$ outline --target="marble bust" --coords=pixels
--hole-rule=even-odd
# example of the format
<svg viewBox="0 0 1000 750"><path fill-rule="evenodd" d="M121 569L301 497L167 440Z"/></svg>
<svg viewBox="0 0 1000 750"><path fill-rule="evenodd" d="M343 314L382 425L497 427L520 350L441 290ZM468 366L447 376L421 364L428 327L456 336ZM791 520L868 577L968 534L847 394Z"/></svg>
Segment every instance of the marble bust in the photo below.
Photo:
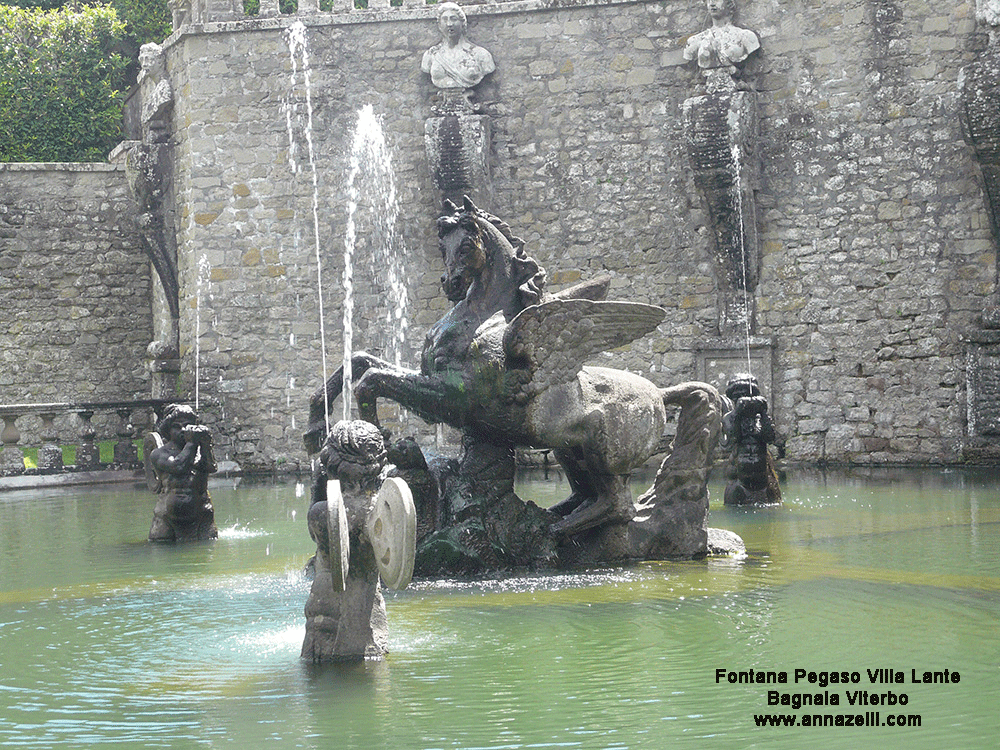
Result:
<svg viewBox="0 0 1000 750"><path fill-rule="evenodd" d="M468 89L474 87L487 75L496 69L492 56L487 50L472 43L466 38L467 18L461 7L451 1L438 5L438 25L443 39L424 53L421 64L422 71L431 75L432 82L438 89Z"/></svg>
<svg viewBox="0 0 1000 750"><path fill-rule="evenodd" d="M735 0L706 0L706 7L711 20L711 27L690 37L683 52L685 60L696 60L699 68L705 71L717 69L728 69L730 73L736 73L736 65L746 60L748 56L759 48L759 40L753 31L735 26L732 21L735 10Z"/></svg>

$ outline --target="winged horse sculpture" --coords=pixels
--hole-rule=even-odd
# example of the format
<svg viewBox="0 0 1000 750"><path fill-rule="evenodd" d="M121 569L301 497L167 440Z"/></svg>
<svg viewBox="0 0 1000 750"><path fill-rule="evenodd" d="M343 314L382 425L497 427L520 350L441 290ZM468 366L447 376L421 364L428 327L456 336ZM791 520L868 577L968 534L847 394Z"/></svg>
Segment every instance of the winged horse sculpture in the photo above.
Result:
<svg viewBox="0 0 1000 750"><path fill-rule="evenodd" d="M629 486L630 473L661 449L672 389L661 389L647 379L626 371L583 364L595 355L626 344L653 331L666 316L663 308L634 302L604 301L610 279L595 280L552 295L544 293L545 274L505 223L465 199L461 207L446 200L445 213L438 221L439 243L446 271L441 280L445 294L456 305L427 332L419 371L401 368L362 351L352 356L353 388L361 418L378 425L377 399L388 398L430 423L447 423L478 440L551 449L566 472L573 494L552 509L560 518L550 529L557 535L574 534L605 523L628 521L635 513ZM342 367L311 398L309 430L304 437L311 453L317 450L328 407L344 389Z"/></svg>

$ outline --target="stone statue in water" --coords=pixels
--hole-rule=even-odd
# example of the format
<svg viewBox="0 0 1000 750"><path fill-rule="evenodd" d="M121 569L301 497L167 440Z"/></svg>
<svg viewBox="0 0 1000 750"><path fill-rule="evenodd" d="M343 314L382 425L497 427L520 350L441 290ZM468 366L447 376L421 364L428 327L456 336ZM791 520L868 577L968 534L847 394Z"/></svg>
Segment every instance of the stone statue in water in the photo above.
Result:
<svg viewBox="0 0 1000 750"><path fill-rule="evenodd" d="M154 511L154 517L148 538L155 542L194 541L216 539L218 534L214 519L214 510L207 487L208 477L218 469L213 453L212 438L209 428L198 424L198 415L190 406L174 404L168 406L156 432L149 433L144 444L144 459L150 488L159 494Z"/></svg>
<svg viewBox="0 0 1000 750"><path fill-rule="evenodd" d="M352 354L352 382L345 382L342 367L312 396L306 444L315 453L328 407L352 384L361 418L378 425L377 400L387 397L430 423L444 422L462 431L463 452L444 502L447 527L422 545L422 550L437 549L438 560L462 560L463 573L499 567L551 564L563 558L563 549L576 563L655 556L695 557L706 553L707 491L702 480L697 492L685 492L681 502L673 493L681 454L697 457L682 462L684 475L703 477L718 431L720 395L706 383L663 389L635 373L583 364L595 355L653 332L667 313L663 308L634 302L604 301L610 279L594 279L550 295L544 289L545 273L504 221L481 210L466 196L461 207L447 201L438 223L440 248L445 267L442 288L454 307L426 333L420 370L406 369L361 351ZM521 500L514 492L514 446L550 447L567 474L571 496L547 510ZM638 507L631 495L630 473L663 449L668 408L680 407L690 442L675 440L676 459L666 468L671 478ZM575 547L588 548L593 554L577 555ZM686 518L684 524L673 523L677 512ZM432 566L422 572L449 572Z"/></svg>
<svg viewBox="0 0 1000 750"><path fill-rule="evenodd" d="M485 49L474 44L466 38L467 18L461 7L451 1L438 5L438 25L443 39L424 53L421 64L422 71L431 75L432 82L438 89L469 89L481 82L484 77L495 70L495 64L491 54Z"/></svg>
<svg viewBox="0 0 1000 750"><path fill-rule="evenodd" d="M768 413L768 403L761 394L756 378L748 374L742 374L731 380L727 385L726 396L732 406L722 421L723 437L721 446L732 451L730 478L725 491L724 504L749 505L772 505L781 503L781 493L773 459L767 445L780 444L774 424Z"/></svg>
<svg viewBox="0 0 1000 750"><path fill-rule="evenodd" d="M315 662L381 659L388 649L388 622L380 582L394 589L404 588L412 577L416 526L416 515L411 495L404 480L388 476L394 468L386 463L387 453L382 435L376 426L364 421L337 422L326 438L314 476L308 519L309 533L318 546L313 562L313 581L306 607L306 633L301 652L302 658Z"/></svg>

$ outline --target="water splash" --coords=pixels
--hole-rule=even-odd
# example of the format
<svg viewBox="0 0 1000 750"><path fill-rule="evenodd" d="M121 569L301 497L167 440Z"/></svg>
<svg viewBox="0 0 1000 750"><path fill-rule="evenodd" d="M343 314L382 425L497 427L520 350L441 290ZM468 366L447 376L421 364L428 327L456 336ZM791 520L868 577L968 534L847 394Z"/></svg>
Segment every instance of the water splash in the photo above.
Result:
<svg viewBox="0 0 1000 750"><path fill-rule="evenodd" d="M401 364L407 329L407 292L403 265L405 256L396 229L399 207L391 158L382 123L370 104L360 110L352 144L347 185L348 193L348 213L344 251L343 383L351 383L353 379L351 359L353 351L354 279L354 258L358 240L359 206L364 199L371 217L370 233L372 260L376 275L380 270L384 277L375 281L384 283L389 300L382 300L386 309L381 328L385 358L397 365ZM343 389L344 419L350 419L351 400L349 386Z"/></svg>
<svg viewBox="0 0 1000 750"><path fill-rule="evenodd" d="M322 283L322 264L319 225L319 200L318 177L315 162L312 134L313 128L313 115L311 91L311 72L308 47L307 28L301 21L296 21L286 30L285 38L289 48L292 70L290 80L290 94L284 105L289 144L288 151L289 164L293 174L299 174L303 168L298 158L299 142L298 131L305 144L306 156L312 190L311 204L316 271L319 318L319 331L322 366L322 382L326 383L328 377L324 299ZM300 110L300 102L295 93L299 87L300 68L301 72L302 105L304 112ZM324 414L329 415L328 397L324 388L325 407ZM329 416L326 427L329 432Z"/></svg>

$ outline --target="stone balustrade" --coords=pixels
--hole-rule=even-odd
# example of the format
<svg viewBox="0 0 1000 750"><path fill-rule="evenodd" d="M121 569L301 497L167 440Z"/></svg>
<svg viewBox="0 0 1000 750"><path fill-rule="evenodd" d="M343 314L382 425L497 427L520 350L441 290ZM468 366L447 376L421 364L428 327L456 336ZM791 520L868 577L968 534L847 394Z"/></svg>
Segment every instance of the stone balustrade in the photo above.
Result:
<svg viewBox="0 0 1000 750"><path fill-rule="evenodd" d="M3 426L0 436L0 477L26 473L24 448L38 448L37 473L53 473L70 470L89 471L104 469L134 469L141 465L136 444L140 435L135 425L154 425L170 400L147 399L127 401L0 405L0 416ZM22 433L17 421L32 418L42 421L38 434L41 441L36 445L21 445ZM111 461L101 461L98 443L114 439L114 452ZM75 465L64 466L62 445L75 445ZM101 416L102 432L109 432L100 439L93 421L96 414Z"/></svg>
<svg viewBox="0 0 1000 750"><path fill-rule="evenodd" d="M188 24L197 25L255 19L268 19L281 17L314 16L325 14L368 13L420 8L433 4L423 0L330 0L300 0L283 3L278 0L260 0L258 4L245 3L240 0L208 0L204 2L186 2L182 0L174 8L173 27L175 31Z"/></svg>

